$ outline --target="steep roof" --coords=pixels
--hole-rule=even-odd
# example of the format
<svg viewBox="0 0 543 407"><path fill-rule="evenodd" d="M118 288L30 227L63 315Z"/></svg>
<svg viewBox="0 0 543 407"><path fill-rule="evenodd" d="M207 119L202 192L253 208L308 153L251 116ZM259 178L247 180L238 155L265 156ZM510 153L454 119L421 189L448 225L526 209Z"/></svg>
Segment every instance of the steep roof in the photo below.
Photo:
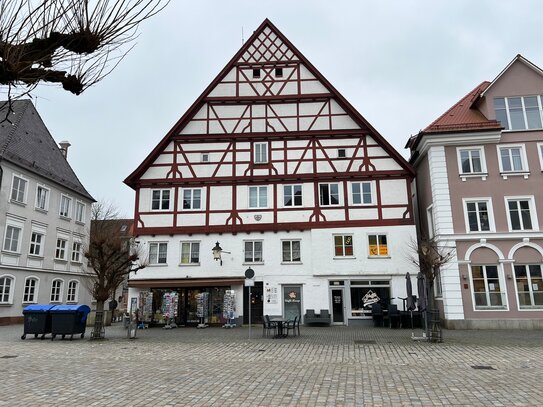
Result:
<svg viewBox="0 0 543 407"><path fill-rule="evenodd" d="M62 153L30 100L16 100L11 102L12 111L8 112L9 106L7 102L0 101L0 117L2 121L0 125L0 160L8 161L18 166L61 185L78 194L94 202L94 200L81 183Z"/></svg>
<svg viewBox="0 0 543 407"><path fill-rule="evenodd" d="M195 115L203 105L219 82L224 79L236 64L261 64L283 58L301 61L308 70L327 90L359 126L368 130L381 147L390 154L403 169L412 174L415 172L410 165L388 142L332 85L308 60L272 23L269 19L265 19L261 25L255 30L251 36L217 76L173 127L144 160L123 182L134 189L139 178L160 154L168 144L173 136L178 135L183 128ZM257 51L259 44L263 41L260 37L268 28L284 45L262 54Z"/></svg>

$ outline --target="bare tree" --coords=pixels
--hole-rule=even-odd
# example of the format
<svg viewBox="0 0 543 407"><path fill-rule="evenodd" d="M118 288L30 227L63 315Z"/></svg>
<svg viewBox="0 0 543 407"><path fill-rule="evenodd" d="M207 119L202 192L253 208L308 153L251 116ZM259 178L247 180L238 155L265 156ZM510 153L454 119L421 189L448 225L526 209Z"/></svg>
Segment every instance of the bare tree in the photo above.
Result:
<svg viewBox="0 0 543 407"><path fill-rule="evenodd" d="M146 267L146 263L140 255L139 251L132 240L127 238L126 234L121 233L121 227L125 222L119 218L118 210L113 205L99 202L93 205L89 243L84 255L87 258L90 278L89 288L96 301L96 319L91 338L99 339L104 337L103 311L105 302L114 295L116 290L130 272L134 272Z"/></svg>
<svg viewBox="0 0 543 407"><path fill-rule="evenodd" d="M59 83L66 90L77 95L109 74L132 47L130 45L137 36L137 29L140 23L159 12L168 4L169 0L2 0L0 4L0 86L7 88L7 97L8 101L15 97L12 91L17 88L17 96L28 94L41 82Z"/></svg>

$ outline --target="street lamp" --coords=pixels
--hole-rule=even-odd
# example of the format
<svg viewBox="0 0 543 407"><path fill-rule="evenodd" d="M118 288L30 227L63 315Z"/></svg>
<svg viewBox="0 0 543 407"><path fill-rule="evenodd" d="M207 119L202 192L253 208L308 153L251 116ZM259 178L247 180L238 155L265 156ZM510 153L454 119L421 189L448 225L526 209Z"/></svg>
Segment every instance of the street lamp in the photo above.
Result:
<svg viewBox="0 0 543 407"><path fill-rule="evenodd" d="M221 254L222 252L226 253L230 253L231 252L224 251L220 246L219 242L217 240L215 247L212 249L213 257L216 261L220 261L220 265L222 266L222 261Z"/></svg>

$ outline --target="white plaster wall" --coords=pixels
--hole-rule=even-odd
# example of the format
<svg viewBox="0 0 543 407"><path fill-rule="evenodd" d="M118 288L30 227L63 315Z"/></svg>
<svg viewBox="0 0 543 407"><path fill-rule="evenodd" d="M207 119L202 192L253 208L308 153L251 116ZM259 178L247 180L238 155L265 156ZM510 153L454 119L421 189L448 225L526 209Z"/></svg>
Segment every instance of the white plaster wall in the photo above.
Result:
<svg viewBox="0 0 543 407"><path fill-rule="evenodd" d="M141 179L165 179L167 174L171 169L171 167L149 167L142 176Z"/></svg>
<svg viewBox="0 0 543 407"><path fill-rule="evenodd" d="M381 196L382 204L386 205L389 204L407 204L408 200L408 197L406 181L402 179L403 180L384 180L380 182L381 188Z"/></svg>
<svg viewBox="0 0 543 407"><path fill-rule="evenodd" d="M157 212L152 214L144 214L140 215L141 220L143 221L146 226L152 225L152 227L171 227L173 224L173 214L162 214Z"/></svg>

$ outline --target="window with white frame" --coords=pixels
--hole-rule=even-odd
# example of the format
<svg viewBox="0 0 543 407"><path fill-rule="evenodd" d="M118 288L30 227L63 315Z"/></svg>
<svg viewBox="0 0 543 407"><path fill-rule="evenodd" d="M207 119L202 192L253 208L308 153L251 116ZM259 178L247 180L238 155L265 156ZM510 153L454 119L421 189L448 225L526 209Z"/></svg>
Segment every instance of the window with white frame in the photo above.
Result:
<svg viewBox="0 0 543 407"><path fill-rule="evenodd" d="M486 173L486 166L484 152L484 147L470 147L468 148L458 148L457 150L459 167L459 171L460 175L481 174Z"/></svg>
<svg viewBox="0 0 543 407"><path fill-rule="evenodd" d="M475 309L501 308L505 308L505 294L499 270L497 265L471 265L471 271L473 288L474 302Z"/></svg>
<svg viewBox="0 0 543 407"><path fill-rule="evenodd" d="M268 144L269 143L266 142L262 143L254 143L254 151L253 162L256 164L264 164L268 162Z"/></svg>
<svg viewBox="0 0 543 407"><path fill-rule="evenodd" d="M43 186L39 185L37 186L36 195L36 208L41 210L46 211L48 210L49 200L49 196L50 192L48 188L47 188Z"/></svg>
<svg viewBox="0 0 543 407"><path fill-rule="evenodd" d="M55 302L61 302L62 294L63 282L64 281L60 279L56 279L52 281L52 283L50 297L50 302L54 303Z"/></svg>
<svg viewBox="0 0 543 407"><path fill-rule="evenodd" d="M199 264L200 242L181 242L181 259L180 264Z"/></svg>
<svg viewBox="0 0 543 407"><path fill-rule="evenodd" d="M22 235L22 228L12 225L7 224L6 229L4 243L3 250L8 252L19 253L20 247L20 239Z"/></svg>
<svg viewBox="0 0 543 407"><path fill-rule="evenodd" d="M66 218L70 218L71 210L71 205L72 199L69 197L65 195L61 195L60 207L59 214L62 217Z"/></svg>
<svg viewBox="0 0 543 407"><path fill-rule="evenodd" d="M74 303L78 301L78 296L79 282L75 280L70 280L68 286L66 303Z"/></svg>
<svg viewBox="0 0 543 407"><path fill-rule="evenodd" d="M319 188L320 204L322 206L332 206L339 205L339 184L335 183L330 183L328 184L319 184Z"/></svg>
<svg viewBox="0 0 543 407"><path fill-rule="evenodd" d="M201 189L183 189L183 210L190 210L201 209Z"/></svg>
<svg viewBox="0 0 543 407"><path fill-rule="evenodd" d="M442 280L441 271L438 265L434 269L434 292L436 297L442 297Z"/></svg>
<svg viewBox="0 0 543 407"><path fill-rule="evenodd" d="M13 175L11 194L10 199L15 202L22 203L26 203L26 193L28 181L19 176Z"/></svg>
<svg viewBox="0 0 543 407"><path fill-rule="evenodd" d="M538 149L538 154L540 162L541 169L543 172L543 143L538 143L537 147Z"/></svg>
<svg viewBox="0 0 543 407"><path fill-rule="evenodd" d="M301 245L301 240L282 240L282 262L301 262L301 255L300 251Z"/></svg>
<svg viewBox="0 0 543 407"><path fill-rule="evenodd" d="M61 238L57 238L56 244L55 255L55 259L57 260L61 260L66 261L67 259L66 253L67 243L68 243L67 239Z"/></svg>
<svg viewBox="0 0 543 407"><path fill-rule="evenodd" d="M516 283L519 308L522 309L543 308L543 290L542 265L537 264L515 265L514 267Z"/></svg>
<svg viewBox="0 0 543 407"><path fill-rule="evenodd" d="M528 172L528 168L525 150L524 145L498 145L497 147L499 155L499 162L500 172L503 173Z"/></svg>
<svg viewBox="0 0 543 407"><path fill-rule="evenodd" d="M83 202L77 201L76 204L76 208L75 213L76 211L75 218L76 222L83 223L85 223L85 218L86 206Z"/></svg>
<svg viewBox="0 0 543 407"><path fill-rule="evenodd" d="M152 190L152 196L151 209L155 211L168 210L170 209L170 194L172 192L168 189L163 189L159 190Z"/></svg>
<svg viewBox="0 0 543 407"><path fill-rule="evenodd" d="M433 210L433 205L431 205L426 209L427 215L428 237L431 239L435 236L435 228Z"/></svg>
<svg viewBox="0 0 543 407"><path fill-rule="evenodd" d="M494 106L496 114L496 118L506 130L515 130L538 129L542 129L543 96L539 95L525 96L508 97L494 98Z"/></svg>
<svg viewBox="0 0 543 407"><path fill-rule="evenodd" d="M389 255L388 244L387 239L387 235L383 234L369 234L368 237L368 252L370 257L388 257Z"/></svg>
<svg viewBox="0 0 543 407"><path fill-rule="evenodd" d="M149 264L154 265L167 264L167 242L150 242L149 245Z"/></svg>
<svg viewBox="0 0 543 407"><path fill-rule="evenodd" d="M77 263L81 263L81 259L82 257L81 253L82 247L82 243L75 240L72 244L71 261Z"/></svg>
<svg viewBox="0 0 543 407"><path fill-rule="evenodd" d="M352 201L354 205L370 205L373 203L372 184L371 182L353 182L351 185L352 197Z"/></svg>
<svg viewBox="0 0 543 407"><path fill-rule="evenodd" d="M37 297L38 279L34 277L29 277L25 279L25 282L23 296L23 303L36 303L37 301Z"/></svg>
<svg viewBox="0 0 543 407"><path fill-rule="evenodd" d="M491 212L491 203L490 199L464 199L464 206L467 232L482 232L494 230L493 219Z"/></svg>
<svg viewBox="0 0 543 407"><path fill-rule="evenodd" d="M287 207L298 206L302 206L303 202L302 201L302 185L284 185L283 192L284 190L284 206Z"/></svg>
<svg viewBox="0 0 543 407"><path fill-rule="evenodd" d="M354 255L353 246L353 239L352 235L334 235L334 253L335 257L350 257Z"/></svg>
<svg viewBox="0 0 543 407"><path fill-rule="evenodd" d="M267 208L267 195L268 193L267 186L250 186L249 189L249 208Z"/></svg>
<svg viewBox="0 0 543 407"><path fill-rule="evenodd" d="M508 219L509 229L512 231L516 231L535 230L537 223L535 218L536 216L535 209L533 206L533 197L505 197L507 212L508 210Z"/></svg>
<svg viewBox="0 0 543 407"><path fill-rule="evenodd" d="M258 263L263 262L263 241L244 241L244 255L245 263Z"/></svg>
<svg viewBox="0 0 543 407"><path fill-rule="evenodd" d="M29 250L29 254L31 255L38 256L42 256L43 254L43 248L45 235L43 233L36 231L32 231L31 236Z"/></svg>
<svg viewBox="0 0 543 407"><path fill-rule="evenodd" d="M14 280L13 276L4 275L0 277L0 304L11 304L13 300Z"/></svg>

